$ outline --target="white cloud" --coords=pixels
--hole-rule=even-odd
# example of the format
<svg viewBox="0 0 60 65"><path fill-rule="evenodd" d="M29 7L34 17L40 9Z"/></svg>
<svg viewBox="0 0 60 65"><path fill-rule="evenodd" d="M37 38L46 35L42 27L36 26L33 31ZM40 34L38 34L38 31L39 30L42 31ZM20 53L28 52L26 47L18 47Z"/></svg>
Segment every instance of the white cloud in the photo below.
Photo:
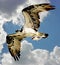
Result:
<svg viewBox="0 0 60 65"><path fill-rule="evenodd" d="M0 20L1 21L0 26L0 52L1 54L3 47L4 42L5 44L6 38L5 40L7 33L4 31L3 26L3 22L4 21Z"/></svg>
<svg viewBox="0 0 60 65"><path fill-rule="evenodd" d="M39 13L40 17L40 21L43 22L44 18L47 17L47 16L49 12L48 11L44 11L44 12Z"/></svg>
<svg viewBox="0 0 60 65"><path fill-rule="evenodd" d="M50 54L50 56L46 64L44 65L60 65L60 50L59 52L60 48L60 47L56 46Z"/></svg>
<svg viewBox="0 0 60 65"><path fill-rule="evenodd" d="M30 43L24 40L21 44L22 44L21 53L21 57L19 61L14 61L14 60L10 55L9 53L5 53L4 52L3 57L1 61L2 64L0 65L60 65L60 47L56 46L53 50L52 52L46 51L48 50L41 49L37 49L33 50L33 45Z"/></svg>
<svg viewBox="0 0 60 65"><path fill-rule="evenodd" d="M18 24L20 23L20 17L21 15L20 16L21 10L25 7L22 5L26 4L27 0L17 0L19 1L15 0L1 0L3 1L0 0L0 17L2 20L7 22L8 21L12 20L13 23ZM17 12L18 11L20 12ZM4 21L4 23L5 23L5 22Z"/></svg>
<svg viewBox="0 0 60 65"><path fill-rule="evenodd" d="M50 3L50 1L48 0L29 0L29 2L31 5L36 4L46 3Z"/></svg>

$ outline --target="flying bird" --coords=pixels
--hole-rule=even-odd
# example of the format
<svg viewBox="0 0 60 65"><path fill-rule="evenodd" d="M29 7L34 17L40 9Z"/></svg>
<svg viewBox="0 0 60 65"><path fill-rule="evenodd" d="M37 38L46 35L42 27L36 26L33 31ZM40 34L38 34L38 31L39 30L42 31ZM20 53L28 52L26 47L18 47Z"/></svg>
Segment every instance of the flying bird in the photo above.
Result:
<svg viewBox="0 0 60 65"><path fill-rule="evenodd" d="M52 10L56 9L55 8L55 6L51 5L48 3L44 3L42 4L38 4L29 6L23 9L22 12L24 16L25 20L25 22L21 29L22 30L16 30L16 33L10 34L9 33L6 37L6 40L9 51L11 55L15 60L19 60L20 56L21 48L21 42L24 38L28 37L32 37L33 40L40 40L42 38L47 38L48 36L48 34L46 33L38 32L38 28L40 27L40 22L39 18L40 20L39 13L42 12Z"/></svg>

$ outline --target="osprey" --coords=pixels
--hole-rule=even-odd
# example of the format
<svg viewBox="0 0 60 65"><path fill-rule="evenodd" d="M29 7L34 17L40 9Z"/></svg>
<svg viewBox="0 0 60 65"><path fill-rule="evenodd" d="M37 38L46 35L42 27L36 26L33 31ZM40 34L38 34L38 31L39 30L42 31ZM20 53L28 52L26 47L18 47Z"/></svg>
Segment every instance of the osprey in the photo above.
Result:
<svg viewBox="0 0 60 65"><path fill-rule="evenodd" d="M54 6L49 4L50 3L44 3L42 4L38 4L29 6L23 9L22 12L24 16L25 20L25 24L24 25L21 29L22 30L16 30L16 33L10 34L9 33L6 37L6 40L9 51L11 55L15 60L19 60L20 56L21 44L22 39L23 41L23 38L30 37L32 37L33 40L38 40L42 38L47 38L48 36L48 34L44 33L38 32L38 29L40 25L40 20L39 22L40 17L39 16L39 12L42 12L52 10L56 8Z"/></svg>

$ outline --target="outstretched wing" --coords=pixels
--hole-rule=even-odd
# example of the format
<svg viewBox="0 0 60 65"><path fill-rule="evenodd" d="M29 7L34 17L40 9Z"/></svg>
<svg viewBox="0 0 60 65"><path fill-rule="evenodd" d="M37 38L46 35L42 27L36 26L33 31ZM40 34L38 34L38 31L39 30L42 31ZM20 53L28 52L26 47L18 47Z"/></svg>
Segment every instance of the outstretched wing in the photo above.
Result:
<svg viewBox="0 0 60 65"><path fill-rule="evenodd" d="M40 18L38 14L39 14L39 12L47 11L55 9L56 8L48 3L46 3L42 4L32 5L23 9L22 12L25 18L25 23L24 27L31 28L35 30L36 31L37 31L40 25L40 21L39 20Z"/></svg>
<svg viewBox="0 0 60 65"><path fill-rule="evenodd" d="M19 60L20 56L20 49L21 45L19 40L16 38L12 36L8 36L7 35L6 40L8 47L9 51L11 55L15 60Z"/></svg>

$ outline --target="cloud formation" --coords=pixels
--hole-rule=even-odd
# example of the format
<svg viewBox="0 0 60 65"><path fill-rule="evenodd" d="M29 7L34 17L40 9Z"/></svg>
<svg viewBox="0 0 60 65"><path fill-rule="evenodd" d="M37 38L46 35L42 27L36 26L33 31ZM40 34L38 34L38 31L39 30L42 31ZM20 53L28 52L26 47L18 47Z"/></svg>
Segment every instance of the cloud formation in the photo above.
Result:
<svg viewBox="0 0 60 65"><path fill-rule="evenodd" d="M7 33L4 31L3 26L3 21L1 19L0 22L1 20L0 25L0 54L2 51L3 45L6 41L6 37Z"/></svg>
<svg viewBox="0 0 60 65"><path fill-rule="evenodd" d="M50 1L48 0L29 0L29 2L31 5L36 4L46 3L50 3Z"/></svg>
<svg viewBox="0 0 60 65"><path fill-rule="evenodd" d="M5 53L4 52L3 57L1 61L2 64L0 65L60 65L60 54L59 50L60 52L60 47L56 46L53 50L52 52L46 51L48 50L41 49L37 49L33 50L33 45L30 43L24 40L21 44L22 44L21 53L21 57L19 61L14 61L14 60L10 55L9 53Z"/></svg>
<svg viewBox="0 0 60 65"><path fill-rule="evenodd" d="M5 14L10 15L14 13L16 12L14 11L18 8L17 7L25 3L27 0L0 0L0 14L4 14L5 16Z"/></svg>
<svg viewBox="0 0 60 65"><path fill-rule="evenodd" d="M20 22L19 21L21 21L21 17L23 19L23 17L22 14L21 14L22 12L21 12L23 8L27 7L28 6L33 4L40 4L40 3L50 3L49 0L19 0L17 1L17 0L11 0L9 1L9 0L2 0L2 1L0 1L0 16L4 21L9 21L12 20L13 23L15 23L15 24L19 24ZM44 18L47 15L47 13L44 15L44 17L41 16L41 19ZM42 14L41 14L42 15Z"/></svg>

